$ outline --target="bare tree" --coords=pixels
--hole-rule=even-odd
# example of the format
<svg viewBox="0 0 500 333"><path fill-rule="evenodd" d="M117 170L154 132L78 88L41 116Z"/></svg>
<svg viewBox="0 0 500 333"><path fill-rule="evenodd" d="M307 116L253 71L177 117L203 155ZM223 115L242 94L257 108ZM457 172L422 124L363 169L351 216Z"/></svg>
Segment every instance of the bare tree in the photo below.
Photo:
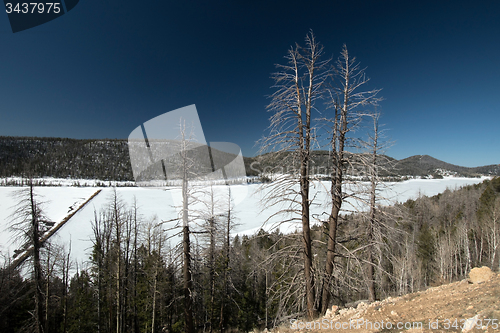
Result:
<svg viewBox="0 0 500 333"><path fill-rule="evenodd" d="M390 142L384 140L383 132L379 129L379 123L380 113L375 112L371 115L373 129L368 135L368 140L361 143L366 153L360 155L360 160L361 164L366 170L369 181L369 199L368 197L369 211L367 221L366 234L367 246L366 250L367 254L366 263L366 281L369 301L373 302L376 298L376 290L375 285L376 281L375 274L375 269L380 267L380 260L381 247L383 243L383 238L388 236L389 232L382 232L390 227L386 225L382 229L382 222L378 217L377 205L380 198L378 193L381 182L380 176L380 171L387 171L391 166L391 162L381 152L388 148ZM384 212L387 218L393 218L386 212Z"/></svg>
<svg viewBox="0 0 500 333"><path fill-rule="evenodd" d="M325 275L322 289L321 306L321 312L325 313L329 305L331 294L332 276L334 269L335 250L339 215L345 195L342 191L342 186L345 182L344 175L348 165L347 150L349 143L348 133L356 127L366 113L364 106L375 105L380 100L376 96L380 90L360 91L361 87L368 83L364 70L349 53L345 44L335 66L335 80L329 90L329 94L334 112L333 116L326 119L330 125L329 136L332 154L331 184L331 196L332 206L328 221L329 232L328 236Z"/></svg>
<svg viewBox="0 0 500 333"><path fill-rule="evenodd" d="M111 331L113 319L110 310L107 316L105 312L106 306L111 309L112 296L110 290L112 270L111 264L109 259L113 240L113 229L112 220L106 211L102 211L98 213L94 210L94 220L92 221L93 237L93 258L95 269L95 278L97 286L97 332L106 331Z"/></svg>
<svg viewBox="0 0 500 333"><path fill-rule="evenodd" d="M62 330L64 333L67 331L68 313L68 298L69 280L70 274L69 276L69 271L71 267L71 257L70 259L71 251L71 238L70 240L68 250L62 258L61 269L62 267L62 274L63 286L64 286L62 298L63 306L63 317Z"/></svg>
<svg viewBox="0 0 500 333"><path fill-rule="evenodd" d="M271 205L284 202L290 205L284 209L280 212L297 212L296 206L300 204L300 219L302 227L302 236L305 282L306 306L307 317L312 318L317 315L315 295L315 284L312 265L313 261L310 227L310 208L311 200L309 196L310 180L309 169L312 147L315 141L315 134L311 123L316 101L322 97L322 92L327 74L327 61L320 60L324 50L311 31L305 38L306 46L296 45L290 48L286 57L288 63L284 65L277 65L279 71L273 75L275 91L268 108L273 114L270 119L269 135L260 141L262 146L261 152L274 152L268 156L281 161L282 165L294 166L298 164L298 171L290 175L284 175L277 183L273 184L273 193L264 199ZM300 187L299 192L293 188L298 182Z"/></svg>
<svg viewBox="0 0 500 333"><path fill-rule="evenodd" d="M226 300L229 296L229 278L230 256L231 248L230 237L230 233L235 224L234 221L234 217L232 214L232 203L231 190L228 186L228 199L227 208L225 237L223 259L223 278L222 293L220 313L220 327L221 333L223 333L225 328L225 323L227 320L224 315L224 308Z"/></svg>
<svg viewBox="0 0 500 333"><path fill-rule="evenodd" d="M487 247L488 258L490 259L490 268L495 269L494 265L497 259L498 254L498 250L500 247L500 197L495 197L497 198L492 199L491 205L484 210L481 216L482 223L485 230ZM497 266L500 267L500 264Z"/></svg>
<svg viewBox="0 0 500 333"><path fill-rule="evenodd" d="M208 146L197 143L193 137L193 133L187 134L185 121L181 117L180 124L180 137L177 143L179 154L174 158L173 163L181 181L182 205L181 215L183 239L183 259L184 300L185 332L194 332L193 305L193 283L191 261L192 257L190 239L190 204L195 202L194 190L193 186L189 184L189 181L207 173L207 168Z"/></svg>
<svg viewBox="0 0 500 333"><path fill-rule="evenodd" d="M43 214L41 201L35 192L32 179L27 180L28 187L17 192L16 196L19 201L11 217L11 229L15 232L17 236L23 243L26 251L32 251L33 255L33 279L35 283L35 310L33 315L35 320L35 331L38 333L44 332L45 326L45 317L43 311L43 274L40 254L42 247L41 240L45 227L53 224L46 219Z"/></svg>
<svg viewBox="0 0 500 333"><path fill-rule="evenodd" d="M35 284L35 309L34 313L35 327L36 333L43 333L45 328L45 323L43 295L43 274L41 260L41 254L42 244L41 239L46 227L54 224L47 220L43 214L41 201L34 190L32 179L27 180L28 187L21 190L15 194L18 202L11 217L11 228L23 243L25 251L32 251L33 257L33 277Z"/></svg>
<svg viewBox="0 0 500 333"><path fill-rule="evenodd" d="M125 218L124 205L117 193L116 188L113 188L113 193L110 205L111 218L115 233L115 244L116 266L116 332L118 333L122 332L122 324L123 316L122 312L123 308L122 299L123 295L122 288L123 290L122 281L122 245L123 227L125 223Z"/></svg>
<svg viewBox="0 0 500 333"><path fill-rule="evenodd" d="M217 237L220 233L221 229L220 212L221 207L215 190L213 186L209 186L205 191L200 192L198 198L202 204L201 210L199 213L199 217L203 222L200 233L205 236L206 240L206 255L208 258L206 262L208 270L208 297L206 309L208 316L208 321L210 325L209 331L212 332L215 326L215 319L216 267L216 255ZM204 196L204 200L200 198Z"/></svg>
<svg viewBox="0 0 500 333"><path fill-rule="evenodd" d="M162 248L164 240L164 236L163 231L161 228L161 224L155 226L161 230L154 231L154 245L156 248L155 250L157 258L154 262L153 284L152 299L152 316L151 333L154 333L156 327L157 295L159 293L158 288L159 276L159 272L161 269L162 261L161 263L162 253Z"/></svg>

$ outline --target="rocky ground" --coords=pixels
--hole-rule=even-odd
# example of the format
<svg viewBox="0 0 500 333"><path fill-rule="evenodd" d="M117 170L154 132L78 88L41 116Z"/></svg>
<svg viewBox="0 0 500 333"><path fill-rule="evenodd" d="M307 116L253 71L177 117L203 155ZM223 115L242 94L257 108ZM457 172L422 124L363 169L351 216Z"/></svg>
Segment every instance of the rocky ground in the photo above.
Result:
<svg viewBox="0 0 500 333"><path fill-rule="evenodd" d="M410 333L423 332L500 332L500 274L493 273L487 267L472 269L469 279L432 288L423 291L394 298L390 297L384 300L371 303L359 303L356 308L339 309L335 306L323 317L311 322L303 320L275 329L273 333L308 332L406 332Z"/></svg>

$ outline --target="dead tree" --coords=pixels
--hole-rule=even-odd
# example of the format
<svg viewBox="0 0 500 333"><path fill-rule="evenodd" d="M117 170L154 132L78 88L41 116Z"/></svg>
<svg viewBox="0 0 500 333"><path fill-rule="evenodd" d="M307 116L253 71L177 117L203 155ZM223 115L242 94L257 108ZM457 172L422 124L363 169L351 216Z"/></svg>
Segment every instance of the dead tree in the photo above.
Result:
<svg viewBox="0 0 500 333"><path fill-rule="evenodd" d="M121 247L123 230L124 218L123 204L118 196L115 188L114 188L110 206L110 210L112 218L112 222L114 227L115 235L116 267L116 332L118 333L122 332L122 324L123 316L122 312L123 308L122 299L123 294L122 291L123 288L122 283L122 252Z"/></svg>
<svg viewBox="0 0 500 333"><path fill-rule="evenodd" d="M224 332L227 319L224 315L224 308L226 303L230 298L229 292L230 276L230 256L231 252L230 233L235 226L234 217L232 214L232 201L231 190L228 186L228 201L226 221L225 239L224 243L223 264L223 279L222 292L220 314L220 322L219 324L221 333Z"/></svg>
<svg viewBox="0 0 500 333"><path fill-rule="evenodd" d="M69 278L69 271L71 267L71 257L70 259L71 251L71 238L70 240L68 250L65 254L62 259L62 269L63 287L64 285L63 294L63 316L62 331L65 332L67 331L68 305L68 300Z"/></svg>
<svg viewBox="0 0 500 333"><path fill-rule="evenodd" d="M364 71L350 54L344 44L342 51L334 69L333 82L329 89L329 94L331 106L334 112L332 117L325 119L330 125L329 136L332 154L331 159L332 168L330 173L331 179L331 210L328 220L328 236L325 274L322 286L321 307L321 312L325 313L329 305L331 295L331 291L336 245L337 231L339 215L345 195L342 190L342 186L345 182L345 173L349 163L347 152L349 143L348 133L357 126L366 113L364 107L376 104L380 99L375 97L380 90L359 91L369 80L365 75Z"/></svg>
<svg viewBox="0 0 500 333"><path fill-rule="evenodd" d="M15 232L16 236L23 244L26 251L32 250L33 258L33 276L35 287L35 310L34 312L35 330L38 333L44 332L45 324L43 293L43 276L41 260L41 252L42 246L41 239L46 227L54 224L46 219L43 214L41 202L35 192L32 180L28 179L27 183L28 187L17 192L16 196L18 203L15 208L14 212L11 216L11 229Z"/></svg>
<svg viewBox="0 0 500 333"><path fill-rule="evenodd" d="M312 148L315 141L315 132L312 125L313 113L316 101L321 98L327 71L328 60L322 60L323 48L318 42L311 31L305 38L306 46L296 45L290 48L286 57L288 63L284 65L277 65L279 71L273 75L275 91L268 108L273 114L270 119L269 135L261 140L262 147L261 152L272 152L269 156L281 162L281 167L293 166L299 168L283 176L272 185L274 189L272 194L265 198L269 205L281 203L289 203L288 207L280 213L296 211L299 205L299 211L302 230L302 238L305 284L306 311L308 318L313 319L317 314L315 291L315 284L312 265L313 261L312 246L310 227L310 208L311 200L309 196L310 181L309 168ZM299 191L293 188L298 182ZM298 219L292 216L291 221Z"/></svg>
<svg viewBox="0 0 500 333"><path fill-rule="evenodd" d="M368 173L370 181L369 198L369 212L366 236L368 248L367 247L366 280L369 301L373 302L376 298L375 278L376 256L375 254L376 248L375 232L380 232L377 227L376 213L377 195L377 189L379 182L380 151L382 148L379 139L379 113L372 114L373 122L373 131L365 145L369 151L365 160L368 163L365 163Z"/></svg>
<svg viewBox="0 0 500 333"><path fill-rule="evenodd" d="M213 332L215 325L215 316L216 270L216 253L217 237L221 228L219 225L220 223L220 216L219 212L221 208L214 188L211 186L205 191L201 191L200 196L198 198L202 204L201 210L199 213L203 224L200 233L206 236L206 245L208 276L208 298L206 308L208 316L208 321L210 325L209 332Z"/></svg>
<svg viewBox="0 0 500 333"><path fill-rule="evenodd" d="M177 149L179 153L174 160L174 164L181 182L182 208L181 213L183 240L183 279L185 332L188 333L194 332L193 305L193 286L191 262L190 225L190 216L189 209L190 201L194 200L192 193L193 191L190 186L189 181L199 176L202 168L199 163L200 156L200 151L205 152L204 148L208 148L195 142L192 134L186 135L186 127L185 120L180 119L180 137L177 143L178 145Z"/></svg>

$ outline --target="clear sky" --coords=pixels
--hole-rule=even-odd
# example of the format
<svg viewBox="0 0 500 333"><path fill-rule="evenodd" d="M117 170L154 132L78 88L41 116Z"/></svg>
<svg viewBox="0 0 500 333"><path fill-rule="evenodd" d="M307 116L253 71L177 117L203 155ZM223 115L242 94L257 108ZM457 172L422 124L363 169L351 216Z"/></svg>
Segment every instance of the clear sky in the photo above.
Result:
<svg viewBox="0 0 500 333"><path fill-rule="evenodd" d="M207 141L229 141L240 145L245 156L252 156L258 150L254 145L268 125L270 115L266 110L273 82L270 77L276 63L283 63L288 48L296 42L302 43L307 32L312 28L328 55L337 57L344 43L367 70L371 86L382 89L381 120L395 144L386 154L398 159L418 154L427 154L450 163L466 166L475 166L500 163L500 1L236 1L99 1L82 0L72 11L44 25L13 34L6 14L0 14L0 136L39 136L85 138L127 138L131 131L143 122L168 111L196 103Z"/></svg>

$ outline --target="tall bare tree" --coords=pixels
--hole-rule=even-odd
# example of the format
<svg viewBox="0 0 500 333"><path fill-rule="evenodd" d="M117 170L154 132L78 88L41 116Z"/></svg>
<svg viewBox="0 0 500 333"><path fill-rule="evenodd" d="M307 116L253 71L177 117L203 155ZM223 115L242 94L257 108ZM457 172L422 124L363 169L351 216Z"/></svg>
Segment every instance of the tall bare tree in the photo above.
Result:
<svg viewBox="0 0 500 333"><path fill-rule="evenodd" d="M122 300L123 296L122 271L122 245L123 227L125 223L124 214L124 203L121 201L115 188L113 188L112 198L110 204L110 209L113 227L115 232L116 278L116 332L119 333L123 330L122 326L123 316L122 312L123 308Z"/></svg>
<svg viewBox="0 0 500 333"><path fill-rule="evenodd" d="M188 142L186 138L185 127L185 122L181 128L181 156L182 202L182 214L183 236L183 246L184 262L183 266L184 292L184 305L185 327L185 332L188 333L194 332L192 295L193 287L191 264L190 236L189 225L189 192L188 194L189 171L191 162L188 156Z"/></svg>
<svg viewBox="0 0 500 333"><path fill-rule="evenodd" d="M221 333L223 333L225 328L225 323L227 320L224 315L224 306L227 298L229 298L228 286L229 282L229 277L230 253L231 251L230 234L231 231L234 226L234 218L231 213L232 213L232 205L231 190L228 186L228 204L227 209L225 237L223 259L223 278L222 293L220 313L220 321L219 325L220 327Z"/></svg>
<svg viewBox="0 0 500 333"><path fill-rule="evenodd" d="M297 44L290 48L286 57L288 63L284 65L277 65L279 71L273 75L275 91L268 108L273 114L270 119L269 135L261 140L262 148L261 152L275 152L271 156L282 162L281 166L298 166L298 172L283 176L278 182L272 185L274 188L271 195L263 199L272 204L288 202L290 206L282 211L296 211L296 206L300 205L300 219L302 227L302 236L304 264L306 311L309 318L314 318L317 314L315 294L315 284L312 265L313 261L312 246L310 227L310 208L311 200L309 196L310 184L309 168L312 148L315 141L315 134L312 124L313 114L317 100L321 98L325 80L327 76L327 65L330 60L322 60L323 49L311 31L305 38L305 48ZM300 188L298 192L293 188L298 182Z"/></svg>
<svg viewBox="0 0 500 333"><path fill-rule="evenodd" d="M380 152L388 146L388 142L381 142L381 132L379 128L379 123L380 113L372 113L373 129L369 135L367 142L363 143L367 152L366 154L361 156L362 165L365 166L370 182L369 195L369 214L367 220L366 237L367 241L366 278L368 297L369 301L373 302L376 298L375 273L375 269L377 266L376 257L380 250L377 245L381 243L380 237L381 232L380 223L376 217L377 213L378 188L380 183L379 173L380 169L385 167L389 162Z"/></svg>
<svg viewBox="0 0 500 333"><path fill-rule="evenodd" d="M186 119L180 118L180 135L175 144L175 151L177 152L169 162L169 164L175 171L173 176L178 178L181 182L182 207L181 214L183 241L183 252L184 308L185 332L194 332L193 299L193 294L192 257L190 236L191 232L189 223L197 217L189 206L198 202L197 193L195 186L190 181L208 174L211 169L208 146L197 142L194 137L193 129L191 126L191 132L187 134Z"/></svg>
<svg viewBox="0 0 500 333"><path fill-rule="evenodd" d="M18 202L11 217L11 228L15 233L24 246L26 251L32 251L33 261L33 278L35 286L35 310L33 314L35 323L35 332L40 333L44 332L45 327L43 281L43 275L41 259L41 254L42 244L41 240L45 227L53 224L45 218L42 209L42 203L35 191L32 179L30 177L27 181L28 187L18 191L15 195Z"/></svg>
<svg viewBox="0 0 500 333"><path fill-rule="evenodd" d="M331 294L332 279L334 264L338 222L340 212L345 195L342 190L342 186L345 182L344 175L349 163L347 151L349 144L349 132L357 126L366 113L365 107L376 104L380 99L376 97L380 90L361 91L362 87L369 82L364 70L349 53L345 44L334 68L334 81L329 89L329 94L333 116L326 119L330 125L329 136L332 154L331 161L331 198L332 206L328 221L328 233L327 250L325 274L322 288L321 305L321 312L325 313L329 305Z"/></svg>

